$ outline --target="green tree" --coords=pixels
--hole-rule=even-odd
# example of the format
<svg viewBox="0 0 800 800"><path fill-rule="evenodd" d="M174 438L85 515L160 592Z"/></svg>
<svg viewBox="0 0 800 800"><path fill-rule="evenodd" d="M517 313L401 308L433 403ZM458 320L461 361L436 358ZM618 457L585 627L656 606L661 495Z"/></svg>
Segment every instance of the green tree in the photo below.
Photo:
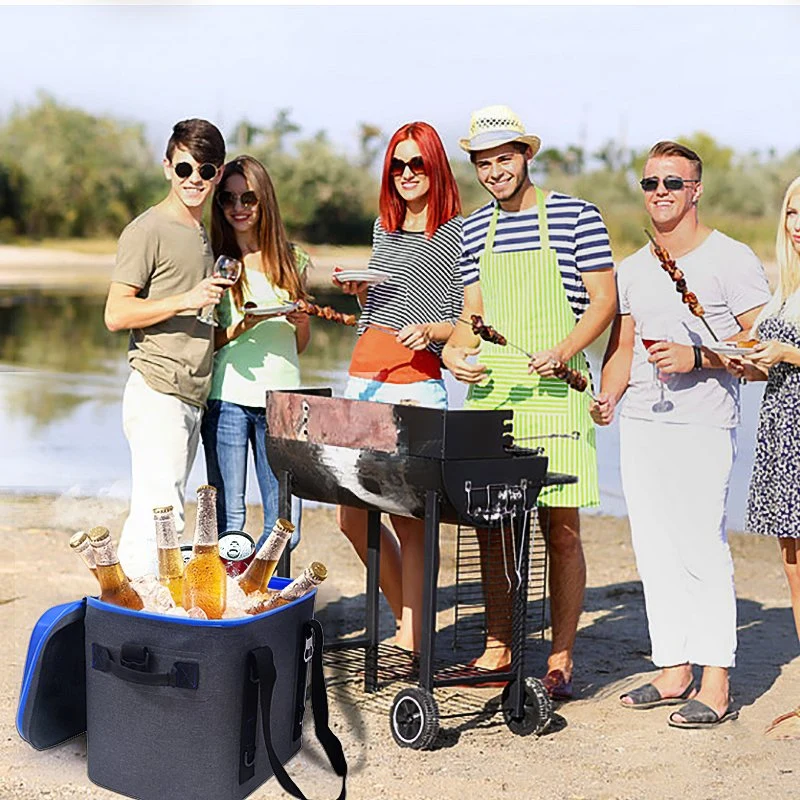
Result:
<svg viewBox="0 0 800 800"><path fill-rule="evenodd" d="M20 209L21 232L35 237L46 236L77 237L102 234L115 234L153 198L163 182L141 125L124 123L107 117L98 117L61 104L47 94L40 93L37 104L30 108L17 108L0 131L0 152L19 172L17 201Z"/></svg>

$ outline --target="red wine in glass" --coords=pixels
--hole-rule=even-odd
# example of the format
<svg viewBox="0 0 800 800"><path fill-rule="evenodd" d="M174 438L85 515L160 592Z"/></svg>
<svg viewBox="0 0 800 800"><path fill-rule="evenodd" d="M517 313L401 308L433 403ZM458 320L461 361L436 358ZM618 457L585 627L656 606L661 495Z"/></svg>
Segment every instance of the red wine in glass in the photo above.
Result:
<svg viewBox="0 0 800 800"><path fill-rule="evenodd" d="M674 404L669 400L665 398L665 384L667 377L662 375L654 363L653 365L653 373L654 381L658 384L660 395L659 400L652 405L652 410L657 413L663 413L673 410ZM658 343L667 339L663 338L648 338L642 337L642 342L646 350Z"/></svg>
<svg viewBox="0 0 800 800"><path fill-rule="evenodd" d="M642 338L642 342L644 346L647 350L659 341L660 340L654 339L648 339Z"/></svg>

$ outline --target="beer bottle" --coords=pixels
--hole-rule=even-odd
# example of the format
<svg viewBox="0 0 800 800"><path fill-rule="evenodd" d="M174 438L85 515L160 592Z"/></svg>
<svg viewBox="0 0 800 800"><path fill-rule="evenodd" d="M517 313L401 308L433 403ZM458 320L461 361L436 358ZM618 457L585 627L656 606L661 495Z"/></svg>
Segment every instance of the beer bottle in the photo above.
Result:
<svg viewBox="0 0 800 800"><path fill-rule="evenodd" d="M100 526L90 529L87 535L91 543L96 564L96 574L101 586L100 600L135 610L142 610L144 605L140 596L132 587L119 562L114 545L107 528Z"/></svg>
<svg viewBox="0 0 800 800"><path fill-rule="evenodd" d="M205 485L197 489L197 517L192 557L185 567L183 577L183 607L188 610L194 607L199 607L204 611L209 619L220 619L226 606L226 570L219 553L217 524L216 519L216 490L213 486Z"/></svg>
<svg viewBox="0 0 800 800"><path fill-rule="evenodd" d="M78 531L70 538L69 543L70 548L79 556L97 579L97 570L95 558L92 545L85 531Z"/></svg>
<svg viewBox="0 0 800 800"><path fill-rule="evenodd" d="M278 518L275 523L270 535L246 570L238 580L240 586L247 595L257 591L265 592L279 560L294 530L294 525L289 521Z"/></svg>
<svg viewBox="0 0 800 800"><path fill-rule="evenodd" d="M154 520L156 532L159 575L159 582L169 590L176 605L181 605L183 601L183 560L179 545L172 505L153 509Z"/></svg>
<svg viewBox="0 0 800 800"><path fill-rule="evenodd" d="M274 593L268 598L248 609L248 613L257 614L284 605L305 595L327 578L327 568L320 562L314 561L304 570L302 574L279 592Z"/></svg>

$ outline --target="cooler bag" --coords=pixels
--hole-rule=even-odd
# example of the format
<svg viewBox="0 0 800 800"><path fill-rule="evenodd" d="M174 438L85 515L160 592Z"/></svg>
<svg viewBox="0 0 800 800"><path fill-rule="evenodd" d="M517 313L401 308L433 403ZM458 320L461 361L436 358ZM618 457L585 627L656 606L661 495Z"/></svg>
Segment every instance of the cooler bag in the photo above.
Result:
<svg viewBox="0 0 800 800"><path fill-rule="evenodd" d="M283 764L300 750L308 668L311 664L311 693L316 733L334 769L343 780L339 800L346 798L346 761L339 741L328 727L328 705L322 668L323 628L313 618L314 592L289 604L256 616L227 620L197 620L129 610L91 598L54 607L43 614L31 634L16 723L19 735L37 749L45 749L87 732L88 777L94 784L140 800L243 800L273 774L285 790L301 800L306 798L284 770ZM281 589L290 581L273 577L269 588Z"/></svg>

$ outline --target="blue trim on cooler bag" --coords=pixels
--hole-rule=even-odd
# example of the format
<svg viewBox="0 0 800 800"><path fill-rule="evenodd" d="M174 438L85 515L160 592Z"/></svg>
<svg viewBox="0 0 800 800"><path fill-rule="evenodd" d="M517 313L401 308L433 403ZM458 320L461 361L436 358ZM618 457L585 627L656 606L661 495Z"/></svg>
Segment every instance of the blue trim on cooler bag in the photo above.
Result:
<svg viewBox="0 0 800 800"><path fill-rule="evenodd" d="M51 633L64 617L84 607L85 599L80 600L54 606L43 613L37 622L31 634L23 675L21 694L15 722L17 732L23 740L28 741L23 734L23 716L28 700L32 677L39 659Z"/></svg>
<svg viewBox="0 0 800 800"><path fill-rule="evenodd" d="M230 619L208 620L179 617L138 610L134 610L104 602L95 597L86 597L86 603L92 607L124 615L129 615L158 621L167 624L176 624L193 626L230 628L248 624L253 620L262 618L279 613L285 609L314 598L318 590L314 589L305 595L287 604L256 615L246 615L242 617ZM278 591L289 585L293 579L274 577L269 581L269 588Z"/></svg>

